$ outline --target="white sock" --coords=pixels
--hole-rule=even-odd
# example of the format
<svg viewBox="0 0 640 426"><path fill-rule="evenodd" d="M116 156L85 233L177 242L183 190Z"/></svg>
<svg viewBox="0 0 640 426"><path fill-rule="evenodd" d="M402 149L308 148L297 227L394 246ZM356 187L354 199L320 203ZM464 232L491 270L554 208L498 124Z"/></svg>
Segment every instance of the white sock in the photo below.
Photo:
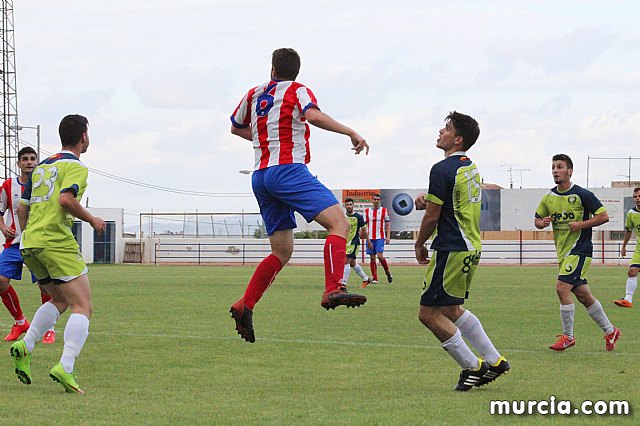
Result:
<svg viewBox="0 0 640 426"><path fill-rule="evenodd" d="M455 324L459 329L463 337L467 339L467 340L474 349L479 352L482 358L491 365L493 365L499 360L500 356L484 330L481 323L477 317L468 310L466 310L458 319Z"/></svg>
<svg viewBox="0 0 640 426"><path fill-rule="evenodd" d="M356 264L353 268L354 271L359 275L363 282L364 281L368 281L368 279L369 279L367 275L364 271L362 267L358 264Z"/></svg>
<svg viewBox="0 0 640 426"><path fill-rule="evenodd" d="M29 352L32 352L35 346L35 343L41 340L45 332L52 327L57 321L60 315L58 309L52 303L48 302L41 305L36 312L29 328L23 340Z"/></svg>
<svg viewBox="0 0 640 426"><path fill-rule="evenodd" d="M78 357L83 346L89 334L89 320L84 314L71 314L64 331L64 347L62 356L60 360L64 368L65 372L70 373L74 372L74 366L76 358Z"/></svg>
<svg viewBox="0 0 640 426"><path fill-rule="evenodd" d="M605 334L609 334L614 331L614 327L606 315L602 306L598 300L590 306L586 310L589 315L600 327Z"/></svg>
<svg viewBox="0 0 640 426"><path fill-rule="evenodd" d="M569 338L573 338L574 323L575 303L564 305L560 304L560 311L563 333L565 335L569 337Z"/></svg>
<svg viewBox="0 0 640 426"><path fill-rule="evenodd" d="M351 269L349 264L348 263L344 265L344 270L342 282L345 285L347 285L349 278Z"/></svg>
<svg viewBox="0 0 640 426"><path fill-rule="evenodd" d="M633 300L633 295L637 288L637 275L636 277L628 278L626 284L626 295L624 299L631 303Z"/></svg>
<svg viewBox="0 0 640 426"><path fill-rule="evenodd" d="M443 348L463 369L477 369L479 365L479 361L477 357L470 349L463 339L460 330L456 328L456 333L451 338L441 344Z"/></svg>

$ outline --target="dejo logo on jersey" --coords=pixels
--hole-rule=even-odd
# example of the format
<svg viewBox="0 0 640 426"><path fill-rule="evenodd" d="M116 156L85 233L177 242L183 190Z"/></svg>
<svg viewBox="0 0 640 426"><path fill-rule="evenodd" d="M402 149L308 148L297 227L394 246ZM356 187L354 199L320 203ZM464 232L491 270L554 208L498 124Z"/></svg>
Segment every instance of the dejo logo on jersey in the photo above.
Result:
<svg viewBox="0 0 640 426"><path fill-rule="evenodd" d="M573 212L568 212L564 211L560 213L554 213L550 215L551 220L552 218L553 224L555 224L562 223L570 220L574 220L575 216Z"/></svg>

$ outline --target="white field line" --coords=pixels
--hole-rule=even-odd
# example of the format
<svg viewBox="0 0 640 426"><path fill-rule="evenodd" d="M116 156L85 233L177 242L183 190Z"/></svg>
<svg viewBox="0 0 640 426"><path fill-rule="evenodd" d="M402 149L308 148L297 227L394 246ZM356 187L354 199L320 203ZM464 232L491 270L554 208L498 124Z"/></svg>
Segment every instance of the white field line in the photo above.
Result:
<svg viewBox="0 0 640 426"><path fill-rule="evenodd" d="M442 350L441 346L435 345L399 344L345 341L325 340L301 339L263 338L257 337L255 342L274 343L283 343L313 345L346 346L381 348L404 349L431 349ZM159 338L178 339L217 340L235 340L244 343L239 336L230 337L226 336L196 335L171 334L157 333L122 333L100 332L90 332L90 334L100 336L121 337ZM603 352L580 352L574 348L567 351L575 356L592 356L596 355L617 356L627 356L638 357L640 354L636 353L627 353L616 351L606 352L603 347ZM514 353L553 353L551 350L546 348L539 350L531 350L511 348L512 349L501 349L501 353L505 354Z"/></svg>

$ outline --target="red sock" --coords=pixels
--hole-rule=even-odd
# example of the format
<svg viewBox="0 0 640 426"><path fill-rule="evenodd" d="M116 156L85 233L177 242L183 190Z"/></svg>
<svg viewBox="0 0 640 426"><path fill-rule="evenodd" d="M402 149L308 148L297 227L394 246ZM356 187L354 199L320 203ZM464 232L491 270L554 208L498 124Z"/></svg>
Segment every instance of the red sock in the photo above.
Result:
<svg viewBox="0 0 640 426"><path fill-rule="evenodd" d="M390 273L388 265L386 258L382 258L384 259L380 259L380 262L384 269L386 274L389 275Z"/></svg>
<svg viewBox="0 0 640 426"><path fill-rule="evenodd" d="M41 292L41 298L42 304L43 304L51 300L51 296L48 294Z"/></svg>
<svg viewBox="0 0 640 426"><path fill-rule="evenodd" d="M372 280L376 281L378 280L377 271L377 264L375 260L371 261L370 262L370 267L372 275Z"/></svg>
<svg viewBox="0 0 640 426"><path fill-rule="evenodd" d="M264 293L275 279L277 273L281 270L283 266L276 255L270 254L258 265L246 289L243 297L247 308L253 310L255 305L260 299Z"/></svg>
<svg viewBox="0 0 640 426"><path fill-rule="evenodd" d="M19 300L17 294L11 284L8 289L4 293L0 294L2 301L10 313L16 321L25 320L24 316L20 306Z"/></svg>
<svg viewBox="0 0 640 426"><path fill-rule="evenodd" d="M324 248L325 289L325 292L331 292L340 289L342 286L342 280L344 272L344 266L346 258L346 239L337 235L331 234L326 238Z"/></svg>

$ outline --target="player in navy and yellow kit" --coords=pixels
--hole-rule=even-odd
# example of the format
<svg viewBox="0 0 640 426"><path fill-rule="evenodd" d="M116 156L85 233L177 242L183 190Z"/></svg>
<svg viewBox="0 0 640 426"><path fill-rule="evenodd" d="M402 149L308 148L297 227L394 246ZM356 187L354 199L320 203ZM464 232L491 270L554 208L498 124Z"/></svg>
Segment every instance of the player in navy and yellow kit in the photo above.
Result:
<svg viewBox="0 0 640 426"><path fill-rule="evenodd" d="M429 264L424 281L423 293L420 302L419 320L441 341L442 346L463 369L455 390L467 391L473 387L488 384L509 370L510 366L506 359L498 353L476 316L461 306L468 297L471 282L481 256L480 225L481 179L476 165L466 155L466 151L473 146L479 135L479 127L477 121L471 117L454 111L447 116L444 128L440 130L436 146L444 151L445 159L435 164L430 171L428 194L422 194L416 198L416 210L426 210L415 245L416 258L420 264ZM433 256L430 262L425 244L435 230L437 235L432 244ZM484 360L477 357L465 342L463 337L479 352Z"/></svg>
<svg viewBox="0 0 640 426"><path fill-rule="evenodd" d="M571 158L564 154L558 154L552 157L552 173L556 186L545 195L535 213L535 225L539 230L552 225L559 268L559 274L557 278L556 289L560 302L560 311L563 331L556 343L550 346L551 350L562 351L576 344L573 332L575 307L571 293L575 294L578 301L583 304L591 318L598 324L605 334L606 351L613 350L620 335L620 330L612 325L599 301L592 295L586 277L591 261L593 249L592 240L592 228L608 222L609 218L605 208L592 192L571 183L573 164Z"/></svg>
<svg viewBox="0 0 640 426"><path fill-rule="evenodd" d="M621 256L625 257L627 253L626 247L634 230L636 235L636 245L635 250L630 262L628 270L628 278L626 284L625 298L613 301L618 306L628 308L632 307L633 296L637 287L637 277L640 270L640 187L635 187L633 193L633 199L635 204L634 208L630 209L627 213L625 224L625 234L621 250Z"/></svg>
<svg viewBox="0 0 640 426"><path fill-rule="evenodd" d="M352 267L362 280L362 287L364 288L371 283L371 279L366 274L362 268L357 262L357 256L359 249L361 239L368 239L367 229L364 217L360 214L354 211L354 199L347 197L344 203L346 214L346 218L349 225L349 232L347 238L346 257L343 280L343 285L347 285L351 269Z"/></svg>
<svg viewBox="0 0 640 426"><path fill-rule="evenodd" d="M104 233L106 225L103 219L92 215L80 202L87 185L88 168L78 159L89 147L88 120L80 115L68 115L62 119L59 128L62 150L42 162L34 169L29 178L18 207L18 220L23 231L20 248L25 263L52 299L37 310L25 337L12 345L10 351L18 378L25 384L31 384L31 355L37 342L42 338L44 333L54 325L62 313L70 308L71 312L64 331L64 346L60 362L50 370L50 377L62 384L66 392L83 394L75 379L74 364L89 334L89 321L92 311L90 286L87 274L87 268L71 229L74 222L74 217L89 223L98 234Z"/></svg>

